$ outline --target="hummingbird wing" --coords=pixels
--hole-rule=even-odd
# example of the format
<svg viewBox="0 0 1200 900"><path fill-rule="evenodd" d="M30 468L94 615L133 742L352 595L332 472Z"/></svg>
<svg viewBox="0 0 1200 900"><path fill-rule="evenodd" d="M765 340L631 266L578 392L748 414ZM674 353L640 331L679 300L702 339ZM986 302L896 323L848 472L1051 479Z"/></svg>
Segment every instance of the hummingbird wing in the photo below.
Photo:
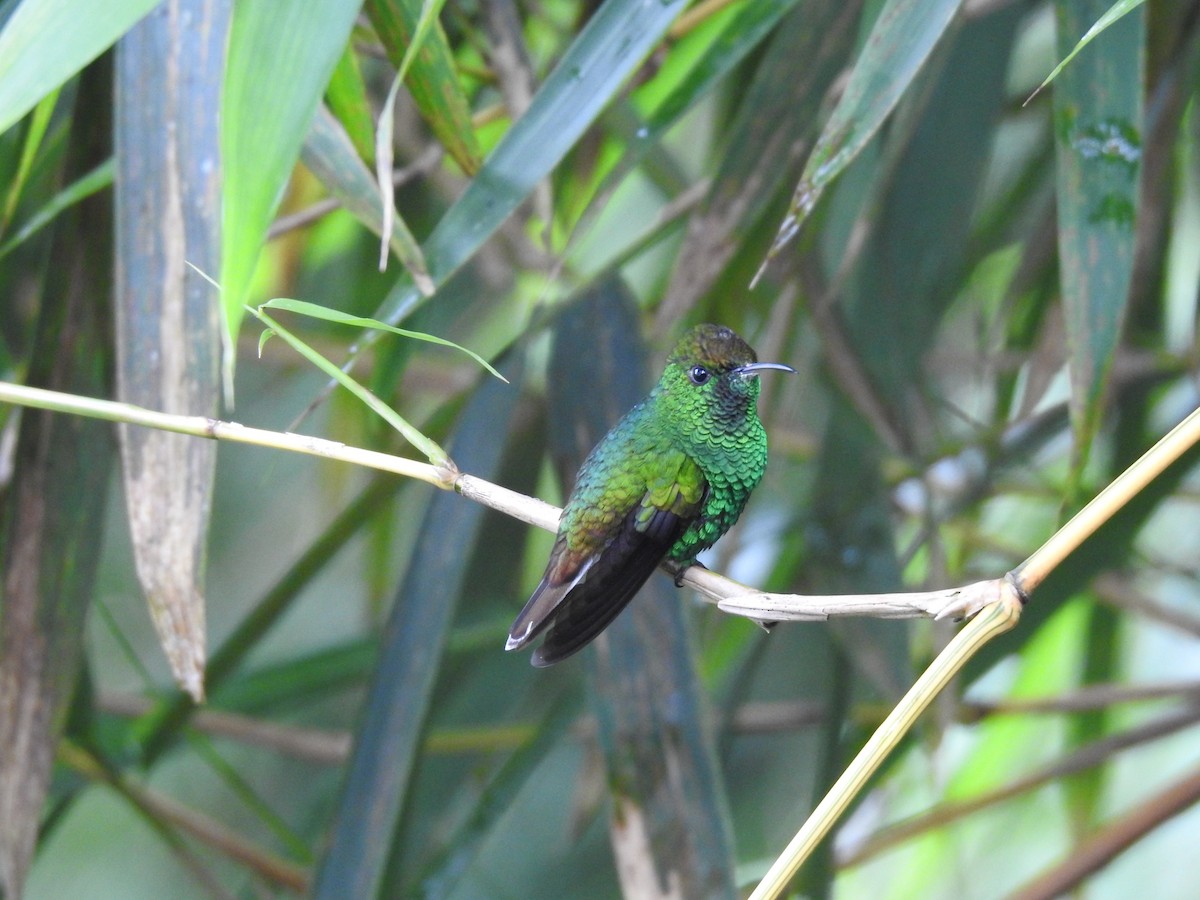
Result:
<svg viewBox="0 0 1200 900"><path fill-rule="evenodd" d="M670 474L651 483L621 519L611 537L593 553L571 551L567 537L568 527L561 530L542 580L511 629L506 649L522 648L549 627L549 634L531 660L536 667L548 666L572 655L596 637L626 606L702 508L708 486L697 465L681 452L676 459L660 460L677 464L664 467Z"/></svg>

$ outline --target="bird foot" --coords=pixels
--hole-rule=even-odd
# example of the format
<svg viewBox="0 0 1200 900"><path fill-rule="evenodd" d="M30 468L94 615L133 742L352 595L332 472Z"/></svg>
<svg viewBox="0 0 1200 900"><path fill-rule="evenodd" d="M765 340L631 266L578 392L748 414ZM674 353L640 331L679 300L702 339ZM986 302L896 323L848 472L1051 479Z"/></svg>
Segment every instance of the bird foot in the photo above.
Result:
<svg viewBox="0 0 1200 900"><path fill-rule="evenodd" d="M707 568L701 563L694 561L680 564L676 570L674 576L674 583L677 588L683 588L683 579L687 571L694 566L703 569Z"/></svg>

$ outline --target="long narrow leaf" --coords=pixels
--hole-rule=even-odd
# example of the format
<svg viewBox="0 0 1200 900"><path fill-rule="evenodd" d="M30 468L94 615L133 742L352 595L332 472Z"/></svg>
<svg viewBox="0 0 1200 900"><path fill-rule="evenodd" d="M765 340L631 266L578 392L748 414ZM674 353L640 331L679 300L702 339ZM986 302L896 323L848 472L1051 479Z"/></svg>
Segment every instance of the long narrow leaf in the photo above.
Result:
<svg viewBox="0 0 1200 900"><path fill-rule="evenodd" d="M56 194L30 218L21 224L7 241L0 245L0 260L51 222L64 211L97 192L113 185L115 168L113 159L109 159L97 165L95 169L81 176Z"/></svg>
<svg viewBox="0 0 1200 900"><path fill-rule="evenodd" d="M373 164L375 124L369 96L357 55L352 42L345 49L335 69L325 94L327 105L350 139L361 159L369 165Z"/></svg>
<svg viewBox="0 0 1200 900"><path fill-rule="evenodd" d="M1071 380L1071 417L1076 440L1076 467L1085 463L1099 420L1124 319L1134 261L1142 154L1142 103L1144 70L1145 12L1141 7L1110 28L1083 51L1058 79L1054 91L1058 172L1058 240ZM1058 5L1059 42L1062 53L1072 45L1076 36L1108 9L1106 0L1061 0Z"/></svg>
<svg viewBox="0 0 1200 900"><path fill-rule="evenodd" d="M804 169L794 194L791 206L768 255L767 262L791 240L812 211L824 190L854 159L891 113L954 18L963 0L888 0L877 19L861 55L852 70L842 97L822 131Z"/></svg>
<svg viewBox="0 0 1200 900"><path fill-rule="evenodd" d="M356 326L362 328L383 330L402 336L454 349L466 354L493 375L503 381L507 380L493 366L476 353L453 342L433 335L399 328L372 318L355 316L315 304L286 298L275 298L261 305L266 308L282 309L335 323Z"/></svg>
<svg viewBox="0 0 1200 900"><path fill-rule="evenodd" d="M349 897L370 898L377 896L392 849L393 831L405 804L452 615L466 574L465 555L475 542L484 519L482 509L450 493L438 493L428 509L413 556L414 563L396 597L384 636L379 665L369 690L327 852L317 866L311 894L317 900ZM466 469L491 478L498 467L504 442L501 438L519 392L488 380L467 406L453 447Z"/></svg>
<svg viewBox="0 0 1200 900"><path fill-rule="evenodd" d="M637 0L608 0L596 12L533 99L525 115L515 122L459 199L442 218L423 247L434 283L441 285L465 263L554 168L617 93L651 48L660 40L685 4L680 0L648 4ZM392 291L375 317L395 323L421 302L418 292L404 279Z"/></svg>
<svg viewBox="0 0 1200 900"><path fill-rule="evenodd" d="M37 104L30 118L29 126L23 139L20 157L15 172L9 173L9 181L0 215L0 233L6 232L34 161L41 146L58 100L58 91L53 91Z"/></svg>
<svg viewBox="0 0 1200 900"><path fill-rule="evenodd" d="M259 309L247 309L270 329L261 336L260 345L273 333L283 339L299 353L352 393L383 419L426 456L430 463L447 469L453 465L445 451L435 442L424 435L376 396L335 365Z"/></svg>
<svg viewBox="0 0 1200 900"><path fill-rule="evenodd" d="M27 410L22 414L9 483L0 506L0 567L3 589L0 593L0 895L20 898L43 818L57 746L83 657L85 621L95 588L101 543L95 537L102 525L115 449L111 427L105 422L75 419L43 411ZM60 220L49 256L28 380L31 385L92 395L109 393L108 290L112 272L110 197L104 193L79 204ZM107 103L111 88L111 67L105 61L94 66L82 77L66 175L70 179L95 165L110 153L110 127Z"/></svg>
<svg viewBox="0 0 1200 900"><path fill-rule="evenodd" d="M405 267L422 293L431 295L434 289L428 275L420 247L402 218L391 208L390 221L381 214L379 187L356 150L348 133L325 107L320 106L300 152L305 164L346 208L375 233L386 237L383 252L390 248ZM392 195L389 189L385 211L390 208Z"/></svg>
<svg viewBox="0 0 1200 900"><path fill-rule="evenodd" d="M224 321L229 348L237 334L249 285L264 239L325 88L346 45L361 3L356 0L282 0L234 4L221 113L223 227L221 248ZM232 350L228 348L224 364L227 390L231 390Z"/></svg>
<svg viewBox="0 0 1200 900"><path fill-rule="evenodd" d="M93 60L161 1L157 0L114 0L102 3L80 3L73 0L23 0L8 6L15 7L0 31L0 132L4 132L44 97Z"/></svg>
<svg viewBox="0 0 1200 900"><path fill-rule="evenodd" d="M216 271L220 237L218 118L223 54L228 32L230 0L168 0L123 39L118 50L116 141L117 175L117 387L120 400L169 413L214 416L219 406L221 331L215 293L195 269ZM120 430L125 492L139 580L176 681L196 699L202 697L205 654L204 566L216 449L211 443L157 431L125 427Z"/></svg>
<svg viewBox="0 0 1200 900"><path fill-rule="evenodd" d="M1125 15L1142 5L1145 0L1117 0L1088 30L1065 57L1060 61L1027 100L1026 104L1060 74L1063 69L1095 38Z"/></svg>
<svg viewBox="0 0 1200 900"><path fill-rule="evenodd" d="M670 284L657 313L657 322L663 330L713 285L783 182L799 165L794 149L816 132L815 116L832 80L841 71L851 48L861 4L835 0L823 0L793 8L774 30L752 82L743 95L738 113L729 130L731 138L705 203L690 219L684 245L676 260ZM797 58L807 60L801 72L796 71Z"/></svg>
<svg viewBox="0 0 1200 900"><path fill-rule="evenodd" d="M406 84L421 115L429 124L438 140L466 174L473 175L478 170L481 155L471 118L470 105L459 81L453 55L446 36L435 17L427 16L434 4L425 7L420 0L369 0L366 10L393 64L405 77ZM418 39L423 26L427 34Z"/></svg>

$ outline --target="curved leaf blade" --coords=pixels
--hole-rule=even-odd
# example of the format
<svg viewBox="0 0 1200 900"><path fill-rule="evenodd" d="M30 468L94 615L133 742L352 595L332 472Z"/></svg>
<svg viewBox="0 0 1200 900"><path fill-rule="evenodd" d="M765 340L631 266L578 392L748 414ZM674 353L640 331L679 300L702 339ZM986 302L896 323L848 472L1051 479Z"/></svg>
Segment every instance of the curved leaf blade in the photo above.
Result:
<svg viewBox="0 0 1200 900"><path fill-rule="evenodd" d="M768 204L800 162L794 147L811 142L816 114L830 83L843 68L846 56L853 48L854 29L861 11L861 3L842 0L820 0L789 11L774 30L730 128L730 142L705 202L689 221L687 232L655 321L661 331L680 318L713 285L749 231L763 217ZM808 60L801 73L796 72L795 59Z"/></svg>
<svg viewBox="0 0 1200 900"><path fill-rule="evenodd" d="M96 193L113 185L115 168L114 161L110 158L59 191L33 215L19 226L14 232L0 247L0 261L28 239L52 222L62 213Z"/></svg>
<svg viewBox="0 0 1200 900"><path fill-rule="evenodd" d="M0 132L6 131L44 97L97 57L158 4L159 0L115 0L103 3L80 3L73 0L27 0L16 4L0 32Z"/></svg>
<svg viewBox="0 0 1200 900"><path fill-rule="evenodd" d="M1142 5L1145 0L1118 0L1096 21L1070 51L1055 67L1025 102L1026 104L1057 77L1066 66L1075 58L1077 54L1095 38L1125 15Z"/></svg>
<svg viewBox="0 0 1200 900"><path fill-rule="evenodd" d="M405 806L430 709L430 704L453 615L468 570L462 557L478 539L486 511L449 492L438 492L426 512L411 566L397 594L383 638L379 662L370 686L326 854L318 864L309 894L318 900L348 897L379 897L393 841L393 832ZM468 403L452 446L464 469L490 479L497 471L518 392L488 380Z"/></svg>
<svg viewBox="0 0 1200 900"><path fill-rule="evenodd" d="M261 307L247 309L270 329L260 335L259 350L272 334L278 335L295 350L349 391L383 419L416 448L423 453L431 464L447 470L453 470L453 464L443 449L434 441L423 434L378 397L262 311Z"/></svg>
<svg viewBox="0 0 1200 900"><path fill-rule="evenodd" d="M963 0L888 0L875 23L860 56L849 77L845 91L821 133L803 171L788 212L768 253L764 266L792 239L812 211L824 190L853 160L882 125L917 76L938 41L950 26Z"/></svg>
<svg viewBox="0 0 1200 900"><path fill-rule="evenodd" d="M298 158L312 119L348 40L360 3L349 0L283 0L270 3L235 3L231 25L221 111L221 153L224 176L222 188L223 216L221 270L227 351L224 368L228 393L233 364L231 349L241 321L245 296L272 218Z"/></svg>
<svg viewBox="0 0 1200 900"><path fill-rule="evenodd" d="M369 165L373 164L375 123L363 76L354 47L351 43L345 49L335 69L325 94L326 104L350 139L360 158Z"/></svg>
<svg viewBox="0 0 1200 900"><path fill-rule="evenodd" d="M85 622L95 588L101 545L95 536L102 530L116 448L111 425L27 408L21 413L7 486L0 503L0 708L0 896L20 898L45 814L55 758L84 653ZM109 291L112 275L112 207L109 193L101 193L73 207L57 223L47 262L27 383L60 391L103 397L110 392ZM81 79L65 175L70 179L99 164L109 152L111 68L106 59L87 70Z"/></svg>
<svg viewBox="0 0 1200 900"><path fill-rule="evenodd" d="M404 80L417 107L441 144L468 176L475 174L479 168L481 154L471 117L470 106L458 78L452 51L436 16L441 4L433 0L423 5L420 0L371 0L365 8L398 73Z"/></svg>
<svg viewBox="0 0 1200 900"><path fill-rule="evenodd" d="M301 157L305 164L357 219L378 235L388 234L384 254L389 247L405 267L423 294L433 294L433 289L419 245L404 221L395 211L389 183L385 201L391 210L392 221L388 224L381 212L379 186L358 153L349 134L325 106L319 106L302 148Z"/></svg>
<svg viewBox="0 0 1200 900"><path fill-rule="evenodd" d="M502 381L508 381L493 366L476 353L458 344L431 334L398 328L376 319L356 316L308 302L286 298L274 298L261 306L268 308L281 309L339 324L345 324L363 328L383 330L401 336L439 345L457 350L469 356L490 373Z"/></svg>

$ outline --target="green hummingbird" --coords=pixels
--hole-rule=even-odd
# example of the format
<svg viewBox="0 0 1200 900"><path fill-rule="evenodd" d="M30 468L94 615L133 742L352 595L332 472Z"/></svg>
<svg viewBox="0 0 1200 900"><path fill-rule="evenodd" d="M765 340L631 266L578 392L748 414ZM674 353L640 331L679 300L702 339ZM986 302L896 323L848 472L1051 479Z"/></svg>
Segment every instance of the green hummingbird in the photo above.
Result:
<svg viewBox="0 0 1200 900"><path fill-rule="evenodd" d="M510 629L506 650L523 648L549 628L546 638L531 658L533 666L547 667L577 652L609 625L664 559L686 568L734 524L764 473L768 442L755 405L761 389L757 375L767 369L795 372L781 363L759 363L753 349L730 328L708 324L691 329L677 344L657 385L613 427L585 459L564 509L544 577Z"/></svg>

